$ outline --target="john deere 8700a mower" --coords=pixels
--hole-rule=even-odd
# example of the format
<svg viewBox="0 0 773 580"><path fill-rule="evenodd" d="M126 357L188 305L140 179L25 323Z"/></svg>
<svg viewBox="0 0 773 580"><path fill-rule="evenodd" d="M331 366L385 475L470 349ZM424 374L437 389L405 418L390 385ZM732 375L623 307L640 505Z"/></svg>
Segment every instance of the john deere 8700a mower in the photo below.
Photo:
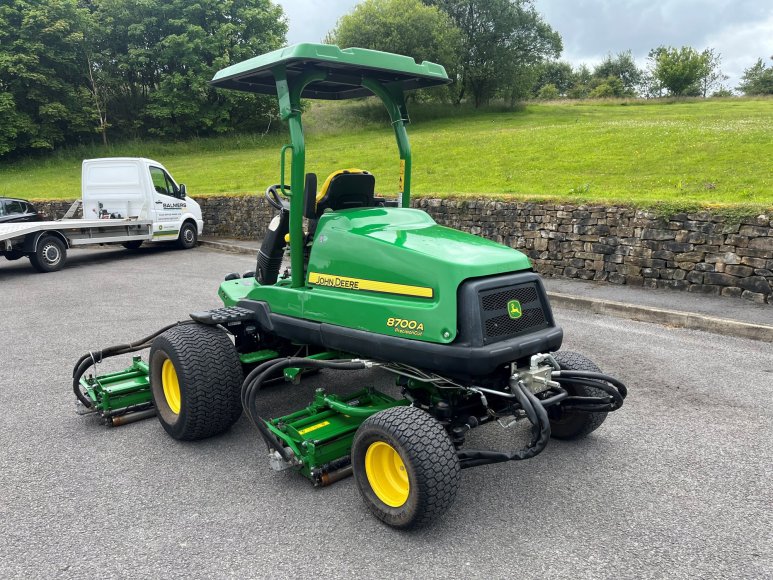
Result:
<svg viewBox="0 0 773 580"><path fill-rule="evenodd" d="M523 253L479 237L437 225L425 212L410 208L411 154L407 133L406 91L449 83L444 67L403 56L355 48L344 50L328 45L300 44L260 56L220 71L211 82L219 88L278 95L280 117L289 124L290 142L280 153L280 183L267 188L266 198L277 211L263 240L254 274L232 276L218 288L224 308L191 314L190 320L172 325L143 340L84 355L75 366L73 388L81 403L115 425L156 414L165 430L175 439L196 440L225 432L246 412L267 445L270 465L276 470L295 469L320 486L353 474L364 502L377 517L396 528L424 524L445 511L454 500L463 468L534 457L545 448L550 438L580 438L594 431L625 399L626 387L579 354L561 351L562 331L555 323L543 285ZM334 171L319 188L317 176L306 172L301 98L346 99L372 95L383 101L391 119L399 151L400 181L396 199L376 196L374 174L356 169ZM267 381L299 379L303 373L320 369L349 370L369 368L393 373L404 397L398 400L367 387L340 398L319 389L310 405L289 415L268 419L257 395ZM465 448L467 431L495 420L506 426L521 419L531 422L531 442L526 448L502 452ZM86 375L90 367L104 358L150 347L148 364L137 358L128 370L101 376ZM289 185L285 185L285 160L289 151L291 162ZM291 267L281 267L287 253Z"/></svg>

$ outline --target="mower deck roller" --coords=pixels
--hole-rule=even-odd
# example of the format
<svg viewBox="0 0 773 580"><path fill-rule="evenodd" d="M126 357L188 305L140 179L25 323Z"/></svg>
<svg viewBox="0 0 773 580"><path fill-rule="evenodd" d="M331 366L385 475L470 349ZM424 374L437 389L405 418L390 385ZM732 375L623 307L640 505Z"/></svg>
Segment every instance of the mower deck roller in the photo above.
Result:
<svg viewBox="0 0 773 580"><path fill-rule="evenodd" d="M411 161L404 91L449 83L443 67L399 55L302 43L222 69L211 82L217 87L278 95L280 116L289 125L290 141L280 154L280 183L267 187L266 198L276 211L258 256L257 274L229 275L217 291L225 307L200 313L137 342L88 353L76 363L72 387L82 406L116 424L156 413L164 429L176 439L199 439L227 431L244 410L268 448L269 466L276 470L295 469L318 485L327 485L353 473L362 499L377 518L396 528L424 525L441 515L454 502L463 468L530 458L540 453L552 438L581 438L600 427L609 412L620 408L628 391L583 355L560 350L563 334L554 319L542 282L523 253L470 234L439 226L425 212L410 209ZM388 109L398 148L400 177L395 197L376 194L377 177L361 169L335 170L317 192L318 177L306 173L300 98L343 99L371 95L378 97ZM280 418L261 408L259 392L268 382L301 380L304 374L324 370L341 372L367 369L392 374L403 397L396 399L367 387L342 397L318 390L308 406ZM531 440L525 448L508 451L475 450L464 446L468 430L496 421L505 429L522 420L531 425ZM107 357L131 353L150 347L149 365L138 360L123 373L87 377L90 367ZM285 157L291 156L290 183L285 184ZM282 259L289 257L290 267L280 272Z"/></svg>

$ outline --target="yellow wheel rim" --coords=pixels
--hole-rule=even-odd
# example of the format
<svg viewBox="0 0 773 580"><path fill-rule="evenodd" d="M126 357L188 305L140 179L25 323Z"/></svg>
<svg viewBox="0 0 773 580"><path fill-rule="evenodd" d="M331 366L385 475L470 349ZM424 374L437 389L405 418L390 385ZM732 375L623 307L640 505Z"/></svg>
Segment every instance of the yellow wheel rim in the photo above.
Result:
<svg viewBox="0 0 773 580"><path fill-rule="evenodd" d="M181 406L181 395L179 381L174 365L170 359L166 359L163 364L161 374L161 381L166 402L170 410L175 414L179 414Z"/></svg>
<svg viewBox="0 0 773 580"><path fill-rule="evenodd" d="M371 444L366 451L365 460L365 471L371 487L378 498L389 507L399 507L406 503L409 496L410 488L408 474L404 463L397 451L390 445L382 441L378 441Z"/></svg>

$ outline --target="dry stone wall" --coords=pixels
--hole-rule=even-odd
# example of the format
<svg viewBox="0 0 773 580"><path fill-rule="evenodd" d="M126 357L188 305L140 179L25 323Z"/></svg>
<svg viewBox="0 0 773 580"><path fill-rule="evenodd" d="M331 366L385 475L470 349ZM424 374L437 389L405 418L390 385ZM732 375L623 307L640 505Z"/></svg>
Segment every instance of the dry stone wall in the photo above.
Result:
<svg viewBox="0 0 773 580"><path fill-rule="evenodd" d="M773 304L773 223L770 215L738 218L715 212L680 213L664 217L651 211L620 207L495 201L486 199L450 199L416 198L412 205L428 212L438 223L480 235L525 252L531 259L537 271L547 276L558 276L643 287L664 288L715 295L739 297L759 303ZM260 196L226 197L212 196L197 199L202 205L206 235L245 239L259 239L275 211ZM70 202L53 202L48 204L36 204L50 216L62 217Z"/></svg>

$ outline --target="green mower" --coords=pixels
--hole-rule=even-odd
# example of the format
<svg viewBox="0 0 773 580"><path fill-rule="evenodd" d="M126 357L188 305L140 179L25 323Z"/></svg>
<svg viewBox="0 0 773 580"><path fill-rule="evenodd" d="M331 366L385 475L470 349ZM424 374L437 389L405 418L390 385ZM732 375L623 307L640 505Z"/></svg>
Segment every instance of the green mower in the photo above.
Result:
<svg viewBox="0 0 773 580"><path fill-rule="evenodd" d="M321 487L353 474L364 502L377 518L399 529L425 524L443 513L455 499L463 468L535 457L552 437L570 439L587 436L624 402L626 387L581 355L560 350L563 333L554 320L542 282L523 253L479 237L437 225L425 212L410 208L411 164L405 92L450 83L443 66L403 56L356 48L342 50L332 45L298 44L220 70L211 82L215 87L278 95L280 116L289 125L290 141L280 153L280 183L267 188L266 198L276 211L259 250L255 272L227 276L217 292L225 307L194 314L139 341L85 354L75 365L73 389L85 412L95 412L113 426L156 415L169 435L178 440L196 440L224 433L245 412L266 444L271 468L296 470ZM374 175L361 169L335 170L318 189L317 176L306 172L301 98L345 99L377 95L389 112L399 151L400 181L396 199L376 196ZM403 396L399 400L367 387L344 397L317 390L313 402L296 412L272 419L260 406L258 393L268 382L300 380L304 374L324 369L345 371L371 368L393 374ZM467 431L496 420L505 428L522 419L531 423L531 441L525 448L504 452L465 448ZM88 369L107 357L132 353L150 347L148 364L137 357L127 370L95 377ZM284 183L287 154L291 157L289 186Z"/></svg>

